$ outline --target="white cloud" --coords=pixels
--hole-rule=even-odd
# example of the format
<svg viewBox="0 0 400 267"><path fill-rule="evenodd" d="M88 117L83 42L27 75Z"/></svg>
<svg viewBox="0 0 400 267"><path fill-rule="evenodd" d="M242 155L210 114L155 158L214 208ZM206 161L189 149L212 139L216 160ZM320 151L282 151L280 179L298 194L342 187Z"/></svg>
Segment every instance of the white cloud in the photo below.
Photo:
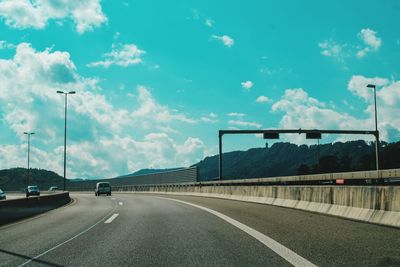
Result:
<svg viewBox="0 0 400 267"><path fill-rule="evenodd" d="M230 120L229 119L228 124L237 126L252 127L257 128L261 128L262 126L261 124L254 122L250 122L242 120Z"/></svg>
<svg viewBox="0 0 400 267"><path fill-rule="evenodd" d="M307 92L300 88L296 89L287 89L281 99L281 100L272 105L272 112L283 112L284 114L280 121L279 126L285 129L352 129L371 129L370 124L366 124L359 120L345 113L341 113L332 109L327 108L325 103L321 102L316 99L309 96ZM303 143L305 139L304 136L296 135L292 135L287 137L292 141L298 143Z"/></svg>
<svg viewBox="0 0 400 267"><path fill-rule="evenodd" d="M374 84L377 86L383 86L389 83L389 80L381 78L375 77L377 78L367 78L363 76L358 75L354 75L351 79L348 84L348 89L354 94L362 98L367 102L369 102L373 100L373 89L367 87L368 84Z"/></svg>
<svg viewBox="0 0 400 267"><path fill-rule="evenodd" d="M232 113L228 113L227 116L234 117L243 117L247 115L243 113L234 112L230 112Z"/></svg>
<svg viewBox="0 0 400 267"><path fill-rule="evenodd" d="M271 102L272 100L265 96L259 96L256 100L256 102L260 103L264 103Z"/></svg>
<svg viewBox="0 0 400 267"><path fill-rule="evenodd" d="M339 44L332 40L326 40L317 44L321 49L321 53L323 56L330 57L336 60L341 63L344 63L345 59L355 54L356 58L362 58L366 56L370 52L378 51L382 44L381 38L377 37L377 32L374 31L368 28L363 29L357 34L359 39L361 39L365 46L363 47L353 45L349 44Z"/></svg>
<svg viewBox="0 0 400 267"><path fill-rule="evenodd" d="M179 165L188 166L203 159L207 154L207 150L203 142L203 141L198 138L194 138L190 137L186 139L186 141L181 145L176 145L176 155L179 155L177 161L181 163Z"/></svg>
<svg viewBox="0 0 400 267"><path fill-rule="evenodd" d="M114 36L113 34L113 39L115 40L119 38L121 34L120 32L115 32Z"/></svg>
<svg viewBox="0 0 400 267"><path fill-rule="evenodd" d="M7 49L15 49L16 47L15 45L6 41L2 40L0 40L0 50Z"/></svg>
<svg viewBox="0 0 400 267"><path fill-rule="evenodd" d="M108 53L103 54L104 60L100 61L94 62L87 64L88 67L102 67L107 68L112 65L115 65L125 67L138 64L142 62L141 56L146 52L141 50L134 44L112 44L112 51Z"/></svg>
<svg viewBox="0 0 400 267"><path fill-rule="evenodd" d="M234 45L234 41L230 36L226 35L219 36L217 35L212 35L211 37L220 41L226 46L228 47L232 47Z"/></svg>
<svg viewBox="0 0 400 267"><path fill-rule="evenodd" d="M4 0L0 2L0 16L4 18L7 25L13 28L22 29L30 28L39 29L45 28L49 20L53 20L60 22L68 17L74 21L77 32L81 34L87 31L91 31L94 27L98 27L103 23L107 22L107 18L102 11L100 0L75 0L63 1L41 0Z"/></svg>
<svg viewBox="0 0 400 267"><path fill-rule="evenodd" d="M209 18L208 17L205 21L206 26L211 27L213 27L213 21Z"/></svg>
<svg viewBox="0 0 400 267"><path fill-rule="evenodd" d="M353 110L355 109L353 105L349 104L350 103L346 100L342 100L342 103L350 109Z"/></svg>
<svg viewBox="0 0 400 267"><path fill-rule="evenodd" d="M355 94L365 100L367 107L363 112L369 117L365 119L358 118L336 110L336 108L328 108L325 103L309 96L307 92L302 89L287 89L281 100L272 105L271 111L276 112L283 112L284 114L280 122L280 128L295 129L301 128L306 129L325 129L370 130L374 130L374 110L372 92L365 90L365 85L374 81L384 87L377 92L378 102L378 112L379 128L382 140L395 140L399 138L400 134L400 119L397 114L400 114L400 82L395 82L389 83L386 79L380 78L367 78L360 76L353 76L348 85L348 89ZM300 136L289 137L291 141L300 142L304 142L304 137ZM358 138L354 136L348 136L344 137L340 137L336 140L348 140Z"/></svg>
<svg viewBox="0 0 400 267"><path fill-rule="evenodd" d="M377 34L378 33L368 28L366 29L362 29L359 34L359 37L363 40L365 44L372 48L374 50L378 50L380 47L382 43L382 40L378 37L376 36Z"/></svg>
<svg viewBox="0 0 400 267"><path fill-rule="evenodd" d="M131 117L146 128L150 127L153 122L162 123L167 123L173 121L178 121L191 124L196 123L194 119L189 118L185 115L174 111L169 108L158 103L151 94L148 88L144 86L140 85L137 87L138 95L138 100L140 104L137 110L131 113Z"/></svg>
<svg viewBox="0 0 400 267"><path fill-rule="evenodd" d="M175 134L173 127L177 124L188 123L192 124L196 122L187 116L160 103L151 95L150 90L142 86L138 86L136 96L132 101L132 108L128 110L115 107L99 90L96 79L85 78L78 74L77 70L68 53L47 49L43 51L36 51L29 43L18 44L13 58L0 60L0 112L3 118L2 131L17 135L23 143L26 138L22 133L28 129L36 132L32 144L32 167L51 169L62 174L64 97L56 93L57 90L76 90L77 94L68 97L68 124L69 138L67 144L68 157L67 168L67 177L109 177L148 167L165 167L186 166L197 161L206 153L206 148L200 139L190 136L178 141L169 134ZM0 145L0 169L25 165L25 146L17 145Z"/></svg>
<svg viewBox="0 0 400 267"><path fill-rule="evenodd" d="M368 122L364 122L371 124L374 120L374 106L373 89L365 87L368 84L375 84L377 87L378 126L382 139L392 141L400 139L400 116L397 115L400 114L400 81L389 81L388 79L377 77L373 78L369 78L362 76L353 76L348 85L348 89L353 93L363 99L368 106L364 111L369 117Z"/></svg>
<svg viewBox="0 0 400 267"><path fill-rule="evenodd" d="M366 56L366 54L370 52L379 50L380 46L382 45L382 41L381 38L377 37L377 32L374 31L368 28L364 29L362 29L358 34L359 38L363 41L366 46L366 47L360 50L355 55L359 58Z"/></svg>
<svg viewBox="0 0 400 267"><path fill-rule="evenodd" d="M247 90L250 90L253 86L254 85L252 81L243 81L245 82L241 82L242 89L243 88Z"/></svg>
<svg viewBox="0 0 400 267"><path fill-rule="evenodd" d="M202 116L200 119L200 121L208 123L212 123L213 124L218 122L217 115L215 113L211 113L205 116Z"/></svg>
<svg viewBox="0 0 400 267"><path fill-rule="evenodd" d="M36 148L36 136L31 137L30 158L30 168L41 168L54 171L61 174L63 170L62 168L63 164L62 157L60 157L52 151L53 152L46 152L40 149ZM16 145L0 145L0 169L10 168L15 167L26 167L26 157L27 146L26 142L24 144ZM60 151L62 152L63 147L60 147ZM68 175L71 173L67 173Z"/></svg>
<svg viewBox="0 0 400 267"><path fill-rule="evenodd" d="M244 118L247 115L243 113L234 112L230 112L232 113L228 113L227 116L232 117L234 117L235 118L230 120L229 119L228 124L232 126L228 127L232 129L237 129L237 127L235 126L244 127L250 127L261 128L262 126L261 124L254 122L245 121Z"/></svg>
<svg viewBox="0 0 400 267"><path fill-rule="evenodd" d="M267 67L263 67L261 68L260 68L259 72L264 74L267 75L273 75L275 72L269 68Z"/></svg>
<svg viewBox="0 0 400 267"><path fill-rule="evenodd" d="M218 122L219 121L205 116L201 117L200 119L202 122L211 123L213 124Z"/></svg>
<svg viewBox="0 0 400 267"><path fill-rule="evenodd" d="M346 52L345 54L344 48L348 45L344 44L338 44L333 41L326 40L322 42L321 42L318 44L321 49L321 54L327 57L331 57L335 59L340 62L344 62L344 58L346 57Z"/></svg>
<svg viewBox="0 0 400 267"><path fill-rule="evenodd" d="M165 133L149 133L141 140L136 140L131 137L125 137L115 136L111 139L104 139L99 142L100 148L104 150L105 153L110 153L107 151L118 151L114 158L110 159L110 166L120 166L120 168L126 168L130 173L146 165L149 168L159 168L183 166L187 166L196 162L204 157L205 146L201 140L197 138L189 137L181 144L178 143L167 134Z"/></svg>

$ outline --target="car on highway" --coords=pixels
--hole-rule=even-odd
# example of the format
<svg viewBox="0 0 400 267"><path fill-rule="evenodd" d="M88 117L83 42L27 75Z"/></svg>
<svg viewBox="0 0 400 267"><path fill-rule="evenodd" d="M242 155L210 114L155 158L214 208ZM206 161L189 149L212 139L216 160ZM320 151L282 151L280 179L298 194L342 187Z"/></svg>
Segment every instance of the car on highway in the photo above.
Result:
<svg viewBox="0 0 400 267"><path fill-rule="evenodd" d="M52 186L47 190L50 191L56 191L60 189L56 186Z"/></svg>
<svg viewBox="0 0 400 267"><path fill-rule="evenodd" d="M35 185L31 185L33 186L28 186L26 189L26 197L33 196L40 196L40 192L38 187Z"/></svg>
<svg viewBox="0 0 400 267"><path fill-rule="evenodd" d="M6 194L4 193L5 192L0 189L0 200L6 200Z"/></svg>
<svg viewBox="0 0 400 267"><path fill-rule="evenodd" d="M102 194L111 195L111 187L109 183L107 182L100 182L96 184L95 191L95 195L98 196Z"/></svg>

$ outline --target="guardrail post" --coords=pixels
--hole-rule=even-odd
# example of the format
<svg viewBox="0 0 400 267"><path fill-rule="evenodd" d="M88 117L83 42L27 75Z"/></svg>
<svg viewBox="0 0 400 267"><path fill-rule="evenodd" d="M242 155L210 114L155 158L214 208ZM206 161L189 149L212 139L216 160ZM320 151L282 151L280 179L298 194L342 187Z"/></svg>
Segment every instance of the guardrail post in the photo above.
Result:
<svg viewBox="0 0 400 267"><path fill-rule="evenodd" d="M222 180L223 179L222 172L222 137L223 135L220 130L219 133L219 180Z"/></svg>

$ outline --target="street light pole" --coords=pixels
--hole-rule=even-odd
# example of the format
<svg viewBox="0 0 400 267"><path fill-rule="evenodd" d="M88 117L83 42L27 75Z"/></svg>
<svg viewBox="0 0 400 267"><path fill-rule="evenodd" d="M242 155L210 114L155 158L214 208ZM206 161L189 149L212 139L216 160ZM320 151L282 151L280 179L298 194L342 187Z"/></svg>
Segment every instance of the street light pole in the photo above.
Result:
<svg viewBox="0 0 400 267"><path fill-rule="evenodd" d="M77 92L73 91L65 92L61 91L57 91L57 93L62 94L64 94L65 98L65 111L64 136L64 174L63 187L63 191L67 190L66 189L66 145L67 127L67 95L70 94L74 94Z"/></svg>
<svg viewBox="0 0 400 267"><path fill-rule="evenodd" d="M28 170L27 181L27 186L29 186L30 170L30 139L31 135L36 134L33 132L24 132L25 136L26 134L28 138L28 153L27 166Z"/></svg>
<svg viewBox="0 0 400 267"><path fill-rule="evenodd" d="M376 90L376 85L372 84L368 84L367 87L369 88L373 88L374 92L374 98L375 116L375 137L376 139L375 144L376 162L376 168L378 179L379 177L379 135L377 117L377 109Z"/></svg>

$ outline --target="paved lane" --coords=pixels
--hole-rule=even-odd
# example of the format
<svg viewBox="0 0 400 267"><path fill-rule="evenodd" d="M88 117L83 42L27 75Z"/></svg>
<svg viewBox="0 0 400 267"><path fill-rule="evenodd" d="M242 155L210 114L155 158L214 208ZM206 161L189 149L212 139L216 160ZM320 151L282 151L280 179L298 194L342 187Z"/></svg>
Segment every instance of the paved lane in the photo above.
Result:
<svg viewBox="0 0 400 267"><path fill-rule="evenodd" d="M78 234L97 222L104 214L109 214L103 221L81 235L31 262L29 266L167 266L180 266L184 265L197 266L265 266L265 264L276 266L290 266L286 261L255 239L231 225L225 223L213 215L191 206L173 201L146 196L132 195L120 195L113 197L96 197L89 195L73 195L77 201L73 206L54 211L50 214L14 225L0 228L0 242L5 244L8 239L10 244L3 246L0 252L0 261L7 265L17 266L24 263L29 258L39 255ZM119 214L109 223L104 223L115 214ZM17 233L23 229L23 233ZM38 236L33 235L38 232Z"/></svg>
<svg viewBox="0 0 400 267"><path fill-rule="evenodd" d="M263 233L289 248L319 266L400 266L400 229L359 222L298 210L268 205L220 199L189 196L181 196L165 195L165 197L188 201L223 213Z"/></svg>
<svg viewBox="0 0 400 267"><path fill-rule="evenodd" d="M97 199L90 195L82 195L74 196L74 202L68 205L52 211L12 224L0 227L0 266L17 266L45 251L61 243L88 228L112 211L117 206L114 202L106 198L101 198ZM52 264L51 261L45 264Z"/></svg>
<svg viewBox="0 0 400 267"><path fill-rule="evenodd" d="M9 266L17 266L28 262L28 266L217 266L290 266L289 262L274 252L258 240L224 220L202 209L183 203L150 195L126 194L115 194L111 197L97 197L87 194L73 194L74 203L46 214L11 225L0 228L0 265ZM399 266L400 230L361 223L294 210L258 204L216 199L181 196L165 196L211 209L247 225L275 240L311 262L321 266ZM39 255L32 263L27 261Z"/></svg>

